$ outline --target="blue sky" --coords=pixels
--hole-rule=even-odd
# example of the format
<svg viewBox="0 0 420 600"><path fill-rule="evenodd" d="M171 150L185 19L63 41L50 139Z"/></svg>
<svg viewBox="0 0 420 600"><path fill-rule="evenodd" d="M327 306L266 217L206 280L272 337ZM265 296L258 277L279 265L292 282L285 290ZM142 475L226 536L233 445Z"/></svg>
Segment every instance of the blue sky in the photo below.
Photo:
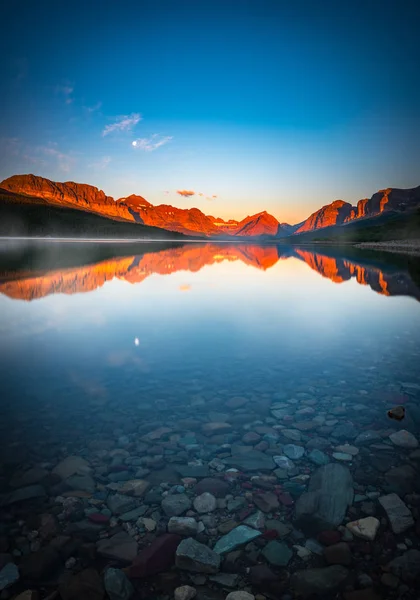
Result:
<svg viewBox="0 0 420 600"><path fill-rule="evenodd" d="M34 173L59 181L71 180L95 185L116 198L136 192L155 204L168 203L183 207L195 206L213 216L240 218L266 209L281 221L298 222L323 205L339 198L354 203L384 187L413 187L420 184L420 46L418 42L419 3L381 0L349 1L218 0L110 2L95 0L66 4L46 0L36 3L27 1L0 6L0 18L5 25L0 43L3 60L0 67L0 91L3 106L0 116L0 180L16 173ZM180 195L177 191L192 191L194 195Z"/></svg>

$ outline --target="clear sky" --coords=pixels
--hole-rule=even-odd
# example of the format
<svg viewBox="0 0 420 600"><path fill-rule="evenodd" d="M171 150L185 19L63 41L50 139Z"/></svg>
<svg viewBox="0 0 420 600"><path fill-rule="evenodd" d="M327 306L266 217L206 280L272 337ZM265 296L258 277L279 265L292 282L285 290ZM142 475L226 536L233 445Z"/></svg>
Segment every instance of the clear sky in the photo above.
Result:
<svg viewBox="0 0 420 600"><path fill-rule="evenodd" d="M1 3L0 74L0 180L16 173L33 173L59 181L71 180L95 185L116 198L136 192L155 204L167 203L182 207L195 206L214 216L241 218L265 209L282 221L297 223L321 206L339 198L353 203L385 187L413 187L420 184L420 45L418 41L419 0L342 0L210 0L95 0L49 1L17 0ZM178 191L195 192L181 196Z"/></svg>

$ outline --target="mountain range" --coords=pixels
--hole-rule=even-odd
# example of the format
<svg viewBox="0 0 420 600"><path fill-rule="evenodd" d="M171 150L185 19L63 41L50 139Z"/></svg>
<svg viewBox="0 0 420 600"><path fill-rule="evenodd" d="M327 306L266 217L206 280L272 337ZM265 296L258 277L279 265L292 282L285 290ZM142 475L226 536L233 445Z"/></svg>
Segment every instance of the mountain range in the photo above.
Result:
<svg viewBox="0 0 420 600"><path fill-rule="evenodd" d="M247 238L282 238L299 236L323 229L342 228L355 223L374 225L381 216L408 213L420 208L420 186L409 189L388 188L377 192L370 198L360 199L356 206L341 200L337 200L320 208L302 222L294 225L279 222L274 216L264 211L237 221L232 219L227 221L220 218L205 214L197 208L181 209L165 204L155 206L139 195L132 195L115 200L94 186L72 182L55 182L45 178L30 174L12 176L0 183L0 206L22 206L44 206L81 211L105 218L109 222L117 222L168 231L188 236L227 239L234 237ZM126 227L126 235L133 235L141 230L130 227L130 233Z"/></svg>
<svg viewBox="0 0 420 600"><path fill-rule="evenodd" d="M205 243L207 244L184 244L155 251L146 251L142 254L117 257L88 264L80 264L66 268L57 264L46 270L29 271L26 269L0 271L0 293L14 299L32 301L56 293L72 294L89 292L99 288L115 278L125 281L130 284L140 284L154 274L167 275L180 271L196 273L206 266L226 261L233 262L239 260L247 265L264 271L273 267L278 261L292 258L300 260L322 276L336 283L342 283L353 278L361 285L368 285L373 290L380 294L389 296L406 295L420 300L420 289L407 269L394 266L373 264L362 264L356 260L321 252L314 253L303 248L274 245ZM181 291L189 291L189 285L184 285ZM54 257L58 264L60 252Z"/></svg>

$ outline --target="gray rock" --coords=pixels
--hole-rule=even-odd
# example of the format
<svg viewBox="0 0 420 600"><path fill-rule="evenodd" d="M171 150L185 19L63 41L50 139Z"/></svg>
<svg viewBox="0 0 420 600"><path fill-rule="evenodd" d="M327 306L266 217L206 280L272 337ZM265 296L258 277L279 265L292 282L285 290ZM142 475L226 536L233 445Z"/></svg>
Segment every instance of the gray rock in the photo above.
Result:
<svg viewBox="0 0 420 600"><path fill-rule="evenodd" d="M170 517L168 524L168 532L180 535L193 536L197 534L198 528L198 524L194 518L188 517Z"/></svg>
<svg viewBox="0 0 420 600"><path fill-rule="evenodd" d="M215 497L211 493L205 492L195 498L193 503L195 510L199 513L209 513L215 511L217 507L217 502Z"/></svg>
<svg viewBox="0 0 420 600"><path fill-rule="evenodd" d="M286 567L293 555L293 552L289 548L284 542L270 541L265 547L262 552L263 555L271 565Z"/></svg>
<svg viewBox="0 0 420 600"><path fill-rule="evenodd" d="M125 562L131 562L137 554L137 542L124 531L115 534L112 537L103 539L97 542L96 546L98 554L107 558L118 560Z"/></svg>
<svg viewBox="0 0 420 600"><path fill-rule="evenodd" d="M286 471L290 470L295 469L295 464L286 456L278 455L280 456L274 456L273 459L277 466L282 469Z"/></svg>
<svg viewBox="0 0 420 600"><path fill-rule="evenodd" d="M397 494L392 493L387 495L386 495L379 498L379 502L384 509L387 515L394 533L399 534L414 526L414 520L411 512Z"/></svg>
<svg viewBox="0 0 420 600"><path fill-rule="evenodd" d="M338 565L335 565L324 568L317 568L302 570L295 572L291 578L291 585L293 589L305 598L313 595L317 595L321 596L325 594L336 592L345 582L349 574L349 570L342 566Z"/></svg>
<svg viewBox="0 0 420 600"><path fill-rule="evenodd" d="M382 438L381 437L376 431L370 430L368 430L361 433L356 437L355 441L355 445L359 446L370 445L377 442L380 442Z"/></svg>
<svg viewBox="0 0 420 600"><path fill-rule="evenodd" d="M187 538L180 543L176 551L176 564L177 568L189 571L191 572L215 574L219 571L220 567L221 558L219 554L212 550L207 546L198 542L192 538Z"/></svg>
<svg viewBox="0 0 420 600"><path fill-rule="evenodd" d="M162 501L161 505L163 510L166 515L170 517L177 516L181 515L191 508L191 501L186 494L173 494L165 497Z"/></svg>
<svg viewBox="0 0 420 600"><path fill-rule="evenodd" d="M304 454L305 450L302 446L298 446L294 444L287 444L283 447L283 451L285 455L289 458L293 460L297 460L301 458Z"/></svg>
<svg viewBox="0 0 420 600"><path fill-rule="evenodd" d="M332 437L339 439L352 439L356 438L358 434L357 430L352 422L345 422L335 427L332 432Z"/></svg>
<svg viewBox="0 0 420 600"><path fill-rule="evenodd" d="M19 572L17 566L13 563L9 561L0 571L0 591L1 591L14 584L19 580Z"/></svg>
<svg viewBox="0 0 420 600"><path fill-rule="evenodd" d="M420 550L412 549L407 551L402 555L392 560L388 565L388 567L393 574L403 579L404 582L410 583L420 578Z"/></svg>
<svg viewBox="0 0 420 600"><path fill-rule="evenodd" d="M38 483L44 479L48 475L48 471L41 467L34 467L22 473L15 474L10 482L10 486L14 488L18 488L30 486Z"/></svg>
<svg viewBox="0 0 420 600"><path fill-rule="evenodd" d="M349 454L344 453L340 452L333 452L332 456L333 456L334 459L341 461L347 462L351 462L353 459L353 457Z"/></svg>
<svg viewBox="0 0 420 600"><path fill-rule="evenodd" d="M281 435L293 441L301 441L302 435L300 431L293 429L282 429L281 431Z"/></svg>
<svg viewBox="0 0 420 600"><path fill-rule="evenodd" d="M226 600L255 600L255 597L250 593L243 590L239 590L241 591L236 591L232 592L227 595Z"/></svg>
<svg viewBox="0 0 420 600"><path fill-rule="evenodd" d="M107 506L113 514L118 515L130 512L136 509L136 500L130 497L118 494L108 496L107 501Z"/></svg>
<svg viewBox="0 0 420 600"><path fill-rule="evenodd" d="M239 575L231 573L217 573L219 574L209 576L209 580L212 582L223 587L230 588L234 588L238 586L239 580Z"/></svg>
<svg viewBox="0 0 420 600"><path fill-rule="evenodd" d="M89 473L90 471L89 463L86 460L79 456L68 456L63 460L53 469L52 473L59 476L60 478L64 480L72 476L77 474L82 475Z"/></svg>
<svg viewBox="0 0 420 600"><path fill-rule="evenodd" d="M146 513L148 509L147 506L141 506L132 510L119 515L119 519L124 522L135 521Z"/></svg>
<svg viewBox="0 0 420 600"><path fill-rule="evenodd" d="M46 496L46 491L42 485L37 484L15 490L13 493L7 494L0 499L0 506L8 506L16 503L44 497Z"/></svg>
<svg viewBox="0 0 420 600"><path fill-rule="evenodd" d="M210 471L207 465L198 465L194 466L184 465L177 465L175 468L177 472L183 478L202 478L210 476Z"/></svg>
<svg viewBox="0 0 420 600"><path fill-rule="evenodd" d="M243 524L248 526L254 529L258 529L263 530L265 526L265 516L262 511L257 511L257 512L247 517L243 522Z"/></svg>
<svg viewBox="0 0 420 600"><path fill-rule="evenodd" d="M414 449L418 447L418 441L413 434L405 430L401 430L391 434L389 437L393 444L399 447L410 449Z"/></svg>
<svg viewBox="0 0 420 600"><path fill-rule="evenodd" d="M111 600L129 600L134 593L134 589L131 583L122 570L113 568L109 568L105 570L104 583L105 589L110 599Z"/></svg>
<svg viewBox="0 0 420 600"><path fill-rule="evenodd" d="M214 547L214 551L219 554L225 554L232 551L241 546L261 536L261 532L245 525L240 525L234 529L217 541Z"/></svg>
<svg viewBox="0 0 420 600"><path fill-rule="evenodd" d="M341 524L345 516L348 506L352 504L354 495L352 476L348 468L338 463L331 463L317 469L310 479L308 490L297 499L295 510L295 519L298 527L311 536L323 530L333 529Z"/></svg>
<svg viewBox="0 0 420 600"><path fill-rule="evenodd" d="M330 461L329 457L322 451L318 449L314 449L309 453L308 457L310 461L319 466L321 466L329 463Z"/></svg>
<svg viewBox="0 0 420 600"><path fill-rule="evenodd" d="M73 475L65 480L65 485L69 487L72 490L80 490L85 491L89 493L94 493L95 489L95 482L93 478L89 475Z"/></svg>
<svg viewBox="0 0 420 600"><path fill-rule="evenodd" d="M194 587L193 587L186 585L178 587L174 591L174 600L191 600L196 597L197 591Z"/></svg>
<svg viewBox="0 0 420 600"><path fill-rule="evenodd" d="M413 483L416 477L416 472L410 464L406 464L390 469L385 475L385 484L383 485L383 489L388 492L394 492L400 495L404 495L411 492L413 488Z"/></svg>
<svg viewBox="0 0 420 600"><path fill-rule="evenodd" d="M224 459L223 462L227 465L238 469L245 472L260 471L272 471L275 467L275 465L272 457L259 451L253 450L252 452L245 454L239 454Z"/></svg>

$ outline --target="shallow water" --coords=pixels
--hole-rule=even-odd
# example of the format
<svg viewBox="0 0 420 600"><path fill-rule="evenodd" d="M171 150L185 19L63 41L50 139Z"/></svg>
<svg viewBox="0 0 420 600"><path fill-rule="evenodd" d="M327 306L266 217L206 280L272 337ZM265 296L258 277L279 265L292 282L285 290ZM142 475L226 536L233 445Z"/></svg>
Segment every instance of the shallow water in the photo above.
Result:
<svg viewBox="0 0 420 600"><path fill-rule="evenodd" d="M233 589L246 587L269 595L307 593L288 577L307 567L326 568L330 561L318 539L323 530L334 531L347 544L351 558L343 558L340 564L353 567L353 576L336 588L349 590L372 586L381 593L410 598L417 584L398 567L390 567L394 580L384 580L382 566L414 549L419 550L419 452L415 441L420 438L420 296L418 264L412 260L333 250L235 244L197 244L141 247L140 253L93 256L92 250L51 244L33 250L1 253L0 306L2 489L6 496L6 523L1 530L18 563L51 540L30 539L29 515L50 514L58 518L54 531L95 540L125 529L138 542L138 552L166 530L169 518L161 508L162 497L183 492L194 502L195 482L181 481L189 466L198 483L207 472L230 485L215 509L201 518L193 506L191 516L203 524L196 538L211 547L223 536L223 523L232 520L237 525L261 507L270 526L259 525L262 535L248 545L242 544L234 568L222 562L221 569L239 575ZM340 522L307 527L297 517L299 500L323 461L351 472L355 494ZM108 498L126 481L141 478L151 484L146 496L135 499L156 526L151 533L136 521L125 524L107 506ZM13 503L7 493L21 485L20 474L36 466L46 470L40 482L48 494L42 498ZM407 506L413 521L400 533L393 533L389 517L378 499L395 492ZM88 480L62 481L50 473L58 463L71 454L85 458ZM379 519L379 530L369 542L346 531L345 523L369 516ZM82 525L93 511L111 517L110 523L93 533ZM262 563L269 566L277 580L260 582L254 572ZM283 558L276 562L266 549L274 538L282 544ZM387 410L402 404L407 412L402 422L388 418ZM180 582L197 585L188 570L176 569ZM262 454L273 462L271 468L247 460ZM409 437L396 445L389 436L404 429ZM205 578L202 589L231 589ZM288 461L270 458L301 453L289 444L302 448L303 455ZM284 537L274 530L273 519L289 528ZM63 495L82 497L63 510ZM18 513L23 520L21 527L9 523ZM76 571L85 563L75 550ZM229 509L228 500L239 499L236 508ZM340 447L351 443L349 453Z"/></svg>

